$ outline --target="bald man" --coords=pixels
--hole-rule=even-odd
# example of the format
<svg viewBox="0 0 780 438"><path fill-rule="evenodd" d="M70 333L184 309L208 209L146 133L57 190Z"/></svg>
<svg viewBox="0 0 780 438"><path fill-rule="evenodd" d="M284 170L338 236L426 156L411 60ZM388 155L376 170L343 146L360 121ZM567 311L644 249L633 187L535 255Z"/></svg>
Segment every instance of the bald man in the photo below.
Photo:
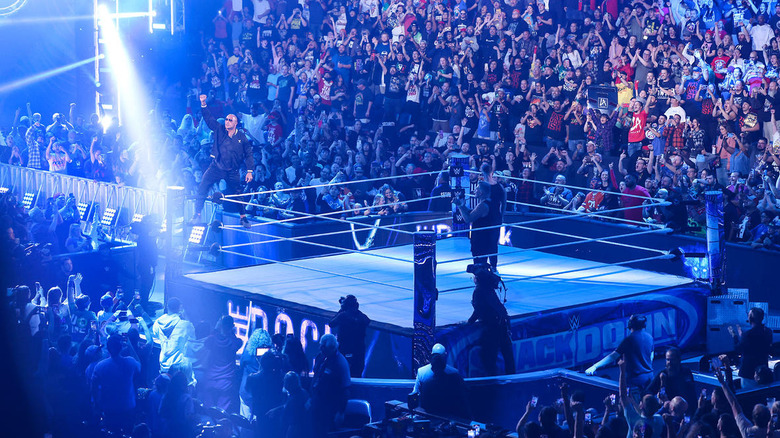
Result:
<svg viewBox="0 0 780 438"><path fill-rule="evenodd" d="M237 129L238 119L235 114L228 114L223 125L218 122L208 109L206 102L208 96L200 94L201 110L204 121L214 134L214 141L211 152L212 162L204 173L198 189L194 215L190 223L198 222L201 214L206 196L213 185L224 179L227 187L226 194L242 193L240 170L242 162L247 170L245 182L249 184L253 179L254 160L251 142L247 138L245 134ZM242 225L248 228L250 222L246 219L244 204L236 203Z"/></svg>

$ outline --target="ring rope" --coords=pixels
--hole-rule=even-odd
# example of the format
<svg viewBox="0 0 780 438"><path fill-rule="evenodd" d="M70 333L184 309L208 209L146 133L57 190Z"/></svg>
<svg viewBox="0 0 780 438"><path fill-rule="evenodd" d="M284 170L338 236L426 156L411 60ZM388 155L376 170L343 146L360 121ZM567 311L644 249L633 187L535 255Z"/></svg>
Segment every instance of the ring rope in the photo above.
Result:
<svg viewBox="0 0 780 438"><path fill-rule="evenodd" d="M241 256L257 260L264 261L271 263L280 263L289 266L315 272L344 277L366 282L399 289L409 292L410 289L401 286L364 278L329 271L295 264L287 261L279 261L258 256L245 254L233 251L220 249L221 252L238 256Z"/></svg>
<svg viewBox="0 0 780 438"><path fill-rule="evenodd" d="M533 231L539 231L547 233L561 235L565 237L576 238L582 240L540 246L531 248L525 248L503 252L481 255L478 257L485 257L514 254L531 251L536 251L556 248L593 242L596 242L641 250L665 254L668 252L651 248L647 248L628 244L622 244L618 242L611 242L610 240L624 237L655 233L669 230L663 229L655 229L642 231L634 233L629 233L618 235L595 238L586 238L579 236L564 234L551 231L542 230L526 227ZM475 258L472 256L462 258L436 262L442 264L472 260ZM507 224L509 227L514 225Z"/></svg>
<svg viewBox="0 0 780 438"><path fill-rule="evenodd" d="M252 196L256 195L299 190L314 188L323 188L338 185L344 185L380 181L401 178L415 177L439 174L447 171L443 170L439 170L412 174L407 174L385 177L372 178L368 179L337 182L331 182L324 184L285 188L277 190L270 190L255 192L237 194L225 195L224 198L235 198L245 196Z"/></svg>
<svg viewBox="0 0 780 438"><path fill-rule="evenodd" d="M609 219L624 223L629 223L639 225L660 227L664 227L663 225L621 218L618 218L610 216L603 216L602 213L617 211L613 209L611 210L608 209L604 210L597 210L595 215L590 217ZM560 208L545 206L517 201L511 201L507 200L506 203L532 207L536 207L542 209L562 212L563 213L569 213L576 216L584 213L571 210L567 210ZM632 207L634 209L660 205L651 203L644 205Z"/></svg>
<svg viewBox="0 0 780 438"><path fill-rule="evenodd" d="M281 238L282 241L293 241L302 244L306 244L330 249L334 249L345 252L354 253L359 253L375 257L397 261L408 263L412 263L405 259L362 251L354 249L350 249L327 244L315 242L311 242L302 240L298 240L295 238ZM263 233L256 231L244 229L237 229L236 231L267 237L279 237L274 235ZM234 248L237 246L229 245L221 248ZM300 236L298 239L310 237L311 236ZM264 242L251 242L252 244L259 243L266 243ZM238 244L242 246L247 244Z"/></svg>
<svg viewBox="0 0 780 438"><path fill-rule="evenodd" d="M310 235L293 237L286 237L272 236L276 239L272 239L254 242L243 243L227 245L223 246L223 248L230 249L263 244L270 243L275 243L285 241L297 241L303 239L330 236L354 232L350 229L346 229L332 232L314 234ZM231 230L252 231L241 228L230 228ZM252 232L252 234L262 234L258 232ZM356 230L359 231L369 231L367 230Z"/></svg>
<svg viewBox="0 0 780 438"><path fill-rule="evenodd" d="M663 199L638 195L628 194L600 189L593 189L585 187L570 185L531 179L527 179L519 177L505 176L501 176L500 178L511 180L526 181L551 186L558 186L593 192L592 191L612 194L620 196L624 196L645 199L650 199L658 201ZM469 169L464 169L465 172L477 174L482 174L482 172Z"/></svg>
<svg viewBox="0 0 780 438"><path fill-rule="evenodd" d="M285 212L301 216L279 220L275 222L259 222L251 224L252 227L256 226L283 223L312 218L319 218L342 223L354 224L374 229L373 225L350 221L345 219L327 217L331 214L338 214L354 212L365 210L372 207L362 207L344 210L340 210L330 213L314 214L287 210L271 206L260 206L249 202L232 199L225 199L225 201L246 205L255 205L259 207L270 209L274 211ZM416 199L411 201L401 201L384 204L382 206L396 205L411 202L423 201L440 198L440 196L435 196ZM228 229L242 227L241 225L231 225L227 226L223 225L222 227ZM391 230L402 233L413 234L415 233L403 230ZM376 228L385 229L383 225Z"/></svg>
<svg viewBox="0 0 780 438"><path fill-rule="evenodd" d="M640 208L640 206L633 207L626 207L598 212L582 213L583 214L560 215L547 218L537 219L524 222L522 224L531 224L572 218L591 217L606 212L613 212L634 209ZM447 234L460 234L476 230L485 230L499 228L505 225L500 223L499 225L495 225L461 230L453 231L446 233ZM671 202L662 202L655 204L648 204L641 207L643 208L648 206L661 205L671 205ZM654 226L659 229L664 229L658 224L652 224L642 223L642 225L649 226ZM610 217L608 218L615 219L622 221L622 219ZM444 235L445 233L437 233L440 235Z"/></svg>
<svg viewBox="0 0 780 438"><path fill-rule="evenodd" d="M223 248L236 248L262 244L279 242L287 240L295 240L318 237L324 237L334 235L364 231L370 231L367 229L360 229L356 230L350 229L295 237L290 238L275 236L278 239L263 240L263 241L235 244L223 246ZM430 218L430 219L408 222L404 222L387 225L384 225L385 229L401 226L417 225L432 222L440 221L444 218ZM236 230L246 230L242 227L238 226L224 226L223 229ZM369 224L356 223L359 225L367 225ZM377 216L366 216L370 218L374 218ZM387 230L391 232L398 230ZM445 219L452 219L449 216ZM349 226L353 226L351 222Z"/></svg>

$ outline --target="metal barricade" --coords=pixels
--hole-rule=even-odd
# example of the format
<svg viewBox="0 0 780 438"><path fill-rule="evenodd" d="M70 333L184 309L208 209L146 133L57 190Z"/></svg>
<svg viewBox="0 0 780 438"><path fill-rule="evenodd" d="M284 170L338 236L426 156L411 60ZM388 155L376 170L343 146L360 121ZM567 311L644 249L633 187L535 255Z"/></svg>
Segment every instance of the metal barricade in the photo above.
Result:
<svg viewBox="0 0 780 438"><path fill-rule="evenodd" d="M162 221L165 216L165 193L155 191L103 182L56 173L4 164L0 164L0 186L17 195L20 200L28 193L32 193L36 202L59 193L68 194L72 193L78 202L88 204L90 209L98 205L100 210L94 212L96 220L100 219L103 210L109 208L126 213L126 223L131 222L139 217L153 214L158 216Z"/></svg>

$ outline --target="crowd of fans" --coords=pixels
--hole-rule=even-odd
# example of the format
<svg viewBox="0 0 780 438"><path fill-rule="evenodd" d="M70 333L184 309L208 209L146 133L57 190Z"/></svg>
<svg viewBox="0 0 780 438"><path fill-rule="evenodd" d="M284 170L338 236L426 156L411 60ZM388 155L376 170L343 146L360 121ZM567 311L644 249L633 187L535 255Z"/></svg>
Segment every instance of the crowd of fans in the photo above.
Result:
<svg viewBox="0 0 780 438"><path fill-rule="evenodd" d="M537 407L537 399L527 402L525 412L517 424L518 437L528 438L544 436L561 438L568 437L580 438L587 437L620 438L625 436L636 438L667 437L719 437L723 438L776 437L780 432L777 420L780 404L770 399L768 404L758 403L747 414L735 396L730 366L727 357L723 356L725 366L715 370L721 386L711 391L704 390L698 395L692 394L693 378L690 370L679 364L679 350L672 348L667 353L667 367L656 376L655 392L636 390L627 384L627 362L620 360L619 393L605 398L600 408L587 407L585 393L581 391L570 392L566 384L561 385L560 398L555 402L549 399L538 399L548 404L538 410L538 422L530 421Z"/></svg>
<svg viewBox="0 0 780 438"><path fill-rule="evenodd" d="M385 3L368 0L348 2L274 2L228 2L214 14L212 32L202 34L202 64L187 86L187 113L180 122L165 111L151 111L145 140L129 144L121 126L103 126L97 114L85 120L71 104L69 116L54 114L50 125L29 108L4 135L3 162L131 185L179 184L192 194L211 159L212 135L200 116L198 96L207 94L209 110L217 116L236 113L254 146L254 181L245 187L250 214L275 217L306 213L376 214L450 206L427 201L444 189L433 173L447 168L452 153L469 154L473 170L486 163L502 176L514 211L537 207L588 213L637 206L633 197L598 192L593 189L666 200L672 204L606 214L631 220L661 223L683 231L693 230L704 221L703 192L722 189L726 197L726 239L776 250L780 241L778 213L780 141L775 118L780 52L775 32L779 30L780 9L753 2L691 3L608 0L602 3L564 1L560 8L542 1ZM617 106L604 112L592 108L593 93L606 87L616 93ZM276 189L365 180L361 183L276 193ZM509 178L523 178L577 186L580 190Z"/></svg>
<svg viewBox="0 0 780 438"><path fill-rule="evenodd" d="M324 335L319 341L319 354L311 365L298 338L279 334L272 336L261 328L252 332L246 345L236 336L233 318L225 315L213 327L207 322L189 322L179 299L168 299L166 313L155 318L142 307L139 295L124 293L120 289L104 294L95 306L81 288L82 274L68 276L65 291L57 285L45 292L40 284L13 287L10 306L4 308L3 315L15 323L11 339L13 358L32 404L32 418L42 430L56 437L97 436L170 437L231 436L241 428L251 431L248 436L321 437L333 426L337 412L344 412L350 383L350 367L342 351L351 357L349 346L342 348L334 335ZM338 313L345 340L352 330L364 337L367 321L350 324L349 319L357 311L356 300L354 309Z"/></svg>

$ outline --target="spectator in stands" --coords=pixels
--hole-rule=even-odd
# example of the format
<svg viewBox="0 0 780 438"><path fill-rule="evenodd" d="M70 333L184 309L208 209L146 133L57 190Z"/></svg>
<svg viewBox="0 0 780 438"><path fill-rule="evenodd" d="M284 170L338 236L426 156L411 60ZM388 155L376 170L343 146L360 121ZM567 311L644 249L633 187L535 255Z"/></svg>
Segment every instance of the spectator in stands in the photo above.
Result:
<svg viewBox="0 0 780 438"><path fill-rule="evenodd" d="M349 366L345 358L338 350L339 346L336 337L330 333L320 337L320 353L315 360L314 367L314 374L311 386L311 411L314 437L323 437L332 429L337 415L342 414L345 410L351 381L349 373Z"/></svg>
<svg viewBox="0 0 780 438"><path fill-rule="evenodd" d="M283 407L282 420L282 432L289 438L302 438L310 436L310 429L311 427L306 406L309 400L309 395L307 391L301 387L299 375L293 372L288 372L284 377L284 389L287 395L287 399Z"/></svg>
<svg viewBox="0 0 780 438"><path fill-rule="evenodd" d="M417 370L417 376L412 394L419 394L420 407L430 414L460 418L470 418L471 411L465 383L457 370L447 364L447 353L445 347L440 344L434 344L431 353L431 362Z"/></svg>
<svg viewBox="0 0 780 438"><path fill-rule="evenodd" d="M636 431L636 426L644 421L651 430L648 435L654 438L660 438L664 429L664 419L657 413L661 406L655 395L651 394L647 394L643 396L639 405L629 393L628 373L629 374L627 361L620 359L618 365L620 370L619 381L619 394L625 417L630 429Z"/></svg>
<svg viewBox="0 0 780 438"><path fill-rule="evenodd" d="M192 431L197 420L194 401L187 390L188 386L188 376L183 372L175 369L172 371L170 384L167 390L162 397L159 406L160 436L166 438L187 437L193 435Z"/></svg>
<svg viewBox="0 0 780 438"><path fill-rule="evenodd" d="M748 312L748 318L751 328L744 333L738 324L736 333L731 326L729 330L735 340L736 350L742 355L742 360L739 372L739 377L750 379L755 379L758 370L760 366L768 367L769 354L773 338L771 330L763 324L764 312L762 308L754 307Z"/></svg>
<svg viewBox="0 0 780 438"><path fill-rule="evenodd" d="M752 410L752 420L747 418L733 391L723 373L719 368L715 372L720 384L726 399L730 406L734 417L741 433L742 437L766 438L768 435L769 425L771 418L770 408L762 404L756 404Z"/></svg>
<svg viewBox="0 0 780 438"><path fill-rule="evenodd" d="M92 377L92 392L96 403L103 416L104 423L108 430L115 432L126 433L133 429L133 411L136 405L134 382L134 378L140 371L140 364L135 358L121 356L119 352L130 345L119 335L113 335L108 338L107 347L110 357L101 361L95 366ZM128 350L132 352L132 347Z"/></svg>
<svg viewBox="0 0 780 438"><path fill-rule="evenodd" d="M72 223L68 229L68 237L65 242L65 252L69 253L73 253L92 250L92 240L88 236L84 236L81 232L81 225L78 223Z"/></svg>
<svg viewBox="0 0 780 438"><path fill-rule="evenodd" d="M562 209L572 200L573 196L572 192L569 188L565 187L566 183L566 177L560 174L555 177L555 185L548 187L545 192L545 195L541 198L540 203L544 206L552 207L558 209Z"/></svg>
<svg viewBox="0 0 780 438"><path fill-rule="evenodd" d="M246 389L251 395L251 415L256 418L259 430L267 432L274 431L276 426L268 416L268 412L284 403L283 384L284 373L283 368L285 359L272 348L258 347L255 353L260 366L259 371L247 376Z"/></svg>
<svg viewBox="0 0 780 438"><path fill-rule="evenodd" d="M639 222L643 221L641 204L645 201L641 198L649 198L650 195L646 188L638 185L636 179L632 174L625 177L625 188L620 191L624 194L621 197L621 203L625 209L623 213L626 220L630 220L634 223Z"/></svg>
<svg viewBox="0 0 780 438"><path fill-rule="evenodd" d="M205 344L207 362L203 381L199 383L203 400L206 405L219 407L229 413L239 412L239 385L240 381L237 376L238 370L235 359L237 351L241 348L242 342L235 334L234 319L228 315L223 315L219 320L213 334L206 339Z"/></svg>
<svg viewBox="0 0 780 438"><path fill-rule="evenodd" d="M187 343L194 335L194 327L192 323L183 318L184 309L182 307L181 302L178 298L174 297L168 300L167 307L167 313L161 316L154 322L153 329L153 333L155 341L160 343L160 373L167 373L175 366L187 369L189 365L185 355L187 350ZM188 376L188 383L192 381L191 372Z"/></svg>
<svg viewBox="0 0 780 438"><path fill-rule="evenodd" d="M646 393L657 394L663 390L668 399L672 399L678 396L682 397L686 400L694 400L694 381L692 371L688 368L682 366L681 359L681 351L675 347L670 347L665 354L665 368L656 375L645 391Z"/></svg>
<svg viewBox="0 0 780 438"><path fill-rule="evenodd" d="M348 295L339 299L341 308L334 317L328 324L332 329L336 330L339 349L348 362L351 377L362 377L365 361L365 342L366 330L371 320L364 313L359 310L359 304L355 295Z"/></svg>

